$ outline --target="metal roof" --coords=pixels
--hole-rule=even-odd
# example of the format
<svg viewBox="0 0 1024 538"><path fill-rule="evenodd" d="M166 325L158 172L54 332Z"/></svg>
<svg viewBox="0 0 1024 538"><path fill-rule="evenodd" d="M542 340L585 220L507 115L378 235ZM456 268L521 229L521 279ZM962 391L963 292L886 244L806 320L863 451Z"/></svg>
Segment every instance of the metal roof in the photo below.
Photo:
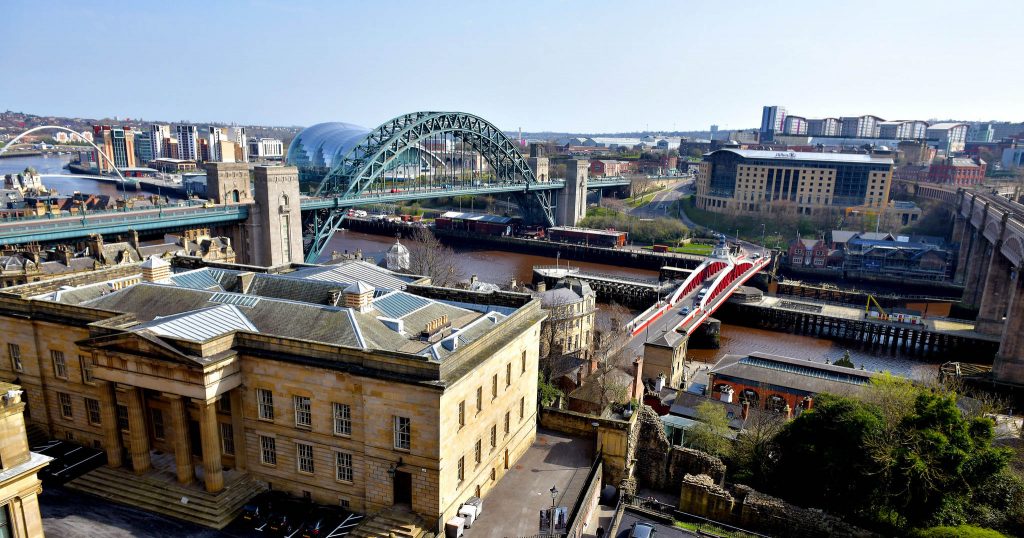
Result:
<svg viewBox="0 0 1024 538"><path fill-rule="evenodd" d="M209 300L210 302L242 306L250 308L254 307L260 301L259 297L249 295L223 292L213 293Z"/></svg>
<svg viewBox="0 0 1024 538"><path fill-rule="evenodd" d="M893 159L884 157L876 157L864 154L830 153L783 151L751 150L746 150L726 148L714 151L706 155L711 155L722 152L731 152L747 159L752 159L809 161L879 164L893 164Z"/></svg>
<svg viewBox="0 0 1024 538"><path fill-rule="evenodd" d="M387 270L362 261L353 261L347 263L300 270L289 274L290 277L333 282L346 285L361 281L378 288L403 289L412 278L398 275Z"/></svg>
<svg viewBox="0 0 1024 538"><path fill-rule="evenodd" d="M392 318L399 319L410 314L415 311L428 305L432 302L425 298L403 292L397 291L375 299L372 303L375 309L385 316Z"/></svg>
<svg viewBox="0 0 1024 538"><path fill-rule="evenodd" d="M867 373L861 373L856 370L847 368L848 372L834 370L839 367L826 368L827 365L815 364L810 366L793 361L779 360L765 355L759 356L752 354L739 360L740 363L763 368L823 379L831 381L862 385L869 383L872 376Z"/></svg>
<svg viewBox="0 0 1024 538"><path fill-rule="evenodd" d="M494 215L480 214L465 212L453 211L449 211L442 214L441 218L460 220L467 220L505 224L511 222L513 219L509 217Z"/></svg>
<svg viewBox="0 0 1024 538"><path fill-rule="evenodd" d="M157 334L195 341L203 341L235 330L259 332L248 318L234 305L225 304L156 319L148 323L140 325L138 329L147 329Z"/></svg>
<svg viewBox="0 0 1024 538"><path fill-rule="evenodd" d="M171 275L170 280L180 287L203 290L217 289L221 289L219 282L213 277L206 268Z"/></svg>

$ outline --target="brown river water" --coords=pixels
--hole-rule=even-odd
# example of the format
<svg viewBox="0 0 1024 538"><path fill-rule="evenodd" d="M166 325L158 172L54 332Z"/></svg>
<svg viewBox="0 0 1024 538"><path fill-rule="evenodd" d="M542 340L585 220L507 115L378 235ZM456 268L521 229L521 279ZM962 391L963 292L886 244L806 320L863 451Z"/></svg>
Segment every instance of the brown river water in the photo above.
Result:
<svg viewBox="0 0 1024 538"><path fill-rule="evenodd" d="M889 370L896 374L920 379L934 378L938 364L916 358L844 347L842 343L822 338L791 334L726 324L721 324L720 349L689 349L688 354L689 359L713 364L726 354L743 354L758 351L819 362L834 362L849 348L851 358L858 368L862 365L869 370ZM483 248L454 245L462 273L467 276L476 274L480 280L505 286L514 278L519 282L532 282L532 267L539 265L554 265L556 260L548 257L521 254ZM384 236L347 231L339 231L325 249L326 253L362 250L363 254L380 261L395 239ZM594 263L572 261L571 265L586 271L627 276L657 278L656 271ZM600 316L626 318L636 314L620 306L600 304Z"/></svg>

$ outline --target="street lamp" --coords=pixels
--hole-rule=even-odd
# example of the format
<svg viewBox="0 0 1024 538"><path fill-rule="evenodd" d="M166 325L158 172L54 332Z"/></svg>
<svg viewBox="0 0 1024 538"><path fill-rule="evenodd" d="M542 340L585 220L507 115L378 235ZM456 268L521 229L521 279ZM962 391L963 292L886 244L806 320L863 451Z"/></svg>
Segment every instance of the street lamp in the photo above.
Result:
<svg viewBox="0 0 1024 538"><path fill-rule="evenodd" d="M555 508L556 498L559 492L554 484L550 490L552 501L552 505L550 514L549 518L550 528L550 536L554 536L555 520Z"/></svg>
<svg viewBox="0 0 1024 538"><path fill-rule="evenodd" d="M765 246L765 223L761 223L762 231L762 235L761 240L762 252L766 251Z"/></svg>

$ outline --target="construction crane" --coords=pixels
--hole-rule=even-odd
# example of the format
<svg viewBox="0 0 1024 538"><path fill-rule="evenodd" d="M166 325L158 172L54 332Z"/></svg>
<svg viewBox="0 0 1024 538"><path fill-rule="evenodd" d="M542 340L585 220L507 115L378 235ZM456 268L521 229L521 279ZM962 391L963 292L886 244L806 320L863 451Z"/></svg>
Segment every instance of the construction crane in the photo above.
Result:
<svg viewBox="0 0 1024 538"><path fill-rule="evenodd" d="M868 294L867 299L865 310L865 316L866 318L870 316L870 307L873 302L879 312L879 318L883 320L888 319L888 315L884 309L880 305L878 301L872 295Z"/></svg>

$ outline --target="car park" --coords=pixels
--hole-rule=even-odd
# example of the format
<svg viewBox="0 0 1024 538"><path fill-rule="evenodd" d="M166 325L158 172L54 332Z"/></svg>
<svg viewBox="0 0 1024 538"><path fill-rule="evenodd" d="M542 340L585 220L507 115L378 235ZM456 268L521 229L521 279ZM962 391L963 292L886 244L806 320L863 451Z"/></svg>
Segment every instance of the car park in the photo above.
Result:
<svg viewBox="0 0 1024 538"><path fill-rule="evenodd" d="M49 484L61 484L74 479L106 463L106 453L100 450L59 440L53 440L40 445L31 447L31 451L55 458L39 472L39 478Z"/></svg>
<svg viewBox="0 0 1024 538"><path fill-rule="evenodd" d="M295 533L300 527L306 515L311 511L314 506L311 502L304 500L296 500L290 499L280 503L272 512L264 531L271 535L288 537Z"/></svg>
<svg viewBox="0 0 1024 538"><path fill-rule="evenodd" d="M338 538L346 535L353 530L363 518L361 515L350 513L340 508L320 506L311 513L301 534L301 538Z"/></svg>
<svg viewBox="0 0 1024 538"><path fill-rule="evenodd" d="M243 506L241 517L242 520L248 523L254 528L264 525L273 509L274 504L286 501L289 497L286 493L281 491L271 490L262 493L256 496Z"/></svg>

